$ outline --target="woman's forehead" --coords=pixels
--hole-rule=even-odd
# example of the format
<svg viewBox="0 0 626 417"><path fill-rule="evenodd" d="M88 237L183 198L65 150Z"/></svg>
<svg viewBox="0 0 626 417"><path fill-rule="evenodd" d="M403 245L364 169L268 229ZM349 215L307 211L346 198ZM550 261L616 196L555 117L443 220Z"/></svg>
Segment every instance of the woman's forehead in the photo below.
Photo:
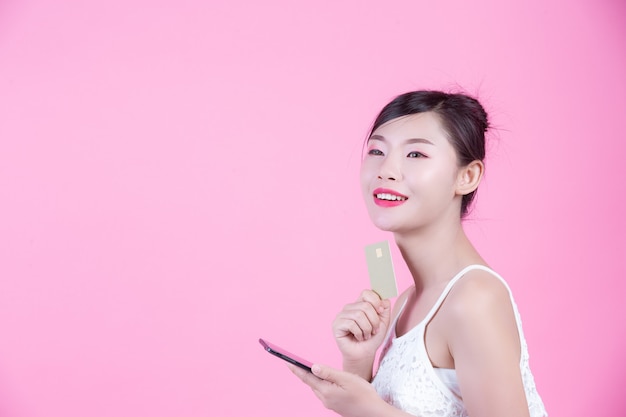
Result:
<svg viewBox="0 0 626 417"><path fill-rule="evenodd" d="M376 138L391 141L414 139L422 138L433 142L437 142L442 139L447 141L447 136L440 119L439 116L432 112L423 112L399 117L386 122L373 131L370 139Z"/></svg>

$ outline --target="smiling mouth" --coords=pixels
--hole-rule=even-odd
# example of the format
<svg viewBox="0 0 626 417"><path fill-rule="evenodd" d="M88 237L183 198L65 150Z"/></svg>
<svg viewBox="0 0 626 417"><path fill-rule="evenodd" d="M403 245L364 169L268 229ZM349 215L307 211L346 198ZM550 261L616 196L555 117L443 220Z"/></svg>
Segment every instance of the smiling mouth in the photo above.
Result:
<svg viewBox="0 0 626 417"><path fill-rule="evenodd" d="M388 201L403 201L407 200L407 197L386 193L379 193L374 196L378 199Z"/></svg>

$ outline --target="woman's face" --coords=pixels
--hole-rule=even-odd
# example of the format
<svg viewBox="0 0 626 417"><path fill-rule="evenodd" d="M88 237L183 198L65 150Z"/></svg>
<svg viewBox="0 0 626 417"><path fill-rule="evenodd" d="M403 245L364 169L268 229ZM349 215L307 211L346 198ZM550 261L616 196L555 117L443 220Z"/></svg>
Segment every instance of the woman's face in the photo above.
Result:
<svg viewBox="0 0 626 417"><path fill-rule="evenodd" d="M431 112L426 112L397 118L385 123L373 132L367 143L367 147L361 168L361 185L369 215L376 226L383 230L395 232L406 232L428 225L444 215L452 214L459 219L461 196L457 195L456 188L458 174L457 157L454 149L448 140L437 115Z"/></svg>

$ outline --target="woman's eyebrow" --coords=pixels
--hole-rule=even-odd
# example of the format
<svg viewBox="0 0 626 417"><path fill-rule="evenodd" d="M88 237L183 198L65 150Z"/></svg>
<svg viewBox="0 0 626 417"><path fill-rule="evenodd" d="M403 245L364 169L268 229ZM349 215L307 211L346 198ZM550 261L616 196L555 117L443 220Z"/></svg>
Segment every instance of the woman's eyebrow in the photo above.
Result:
<svg viewBox="0 0 626 417"><path fill-rule="evenodd" d="M434 143L424 138L411 138L404 141L407 144L422 143L432 145L434 145ZM384 136L378 135L373 135L368 139L371 140L376 140L384 142L386 142L386 140Z"/></svg>

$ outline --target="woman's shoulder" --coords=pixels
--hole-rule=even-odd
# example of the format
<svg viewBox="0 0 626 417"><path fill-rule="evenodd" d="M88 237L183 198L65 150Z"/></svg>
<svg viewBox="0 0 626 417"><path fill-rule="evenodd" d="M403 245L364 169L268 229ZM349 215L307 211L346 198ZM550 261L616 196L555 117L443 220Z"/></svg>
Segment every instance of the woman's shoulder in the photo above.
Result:
<svg viewBox="0 0 626 417"><path fill-rule="evenodd" d="M492 314L507 314L512 313L512 299L509 287L503 279L489 268L482 267L472 269L468 271L454 283L445 302L448 311L455 317L461 320L490 318Z"/></svg>
<svg viewBox="0 0 626 417"><path fill-rule="evenodd" d="M470 362L483 363L491 363L492 359L503 352L507 352L508 357L514 359L514 363L519 363L521 343L521 335L515 307L507 284L498 276L487 270L474 269L470 271L453 286L444 304L443 309L444 326L449 349L457 365Z"/></svg>

